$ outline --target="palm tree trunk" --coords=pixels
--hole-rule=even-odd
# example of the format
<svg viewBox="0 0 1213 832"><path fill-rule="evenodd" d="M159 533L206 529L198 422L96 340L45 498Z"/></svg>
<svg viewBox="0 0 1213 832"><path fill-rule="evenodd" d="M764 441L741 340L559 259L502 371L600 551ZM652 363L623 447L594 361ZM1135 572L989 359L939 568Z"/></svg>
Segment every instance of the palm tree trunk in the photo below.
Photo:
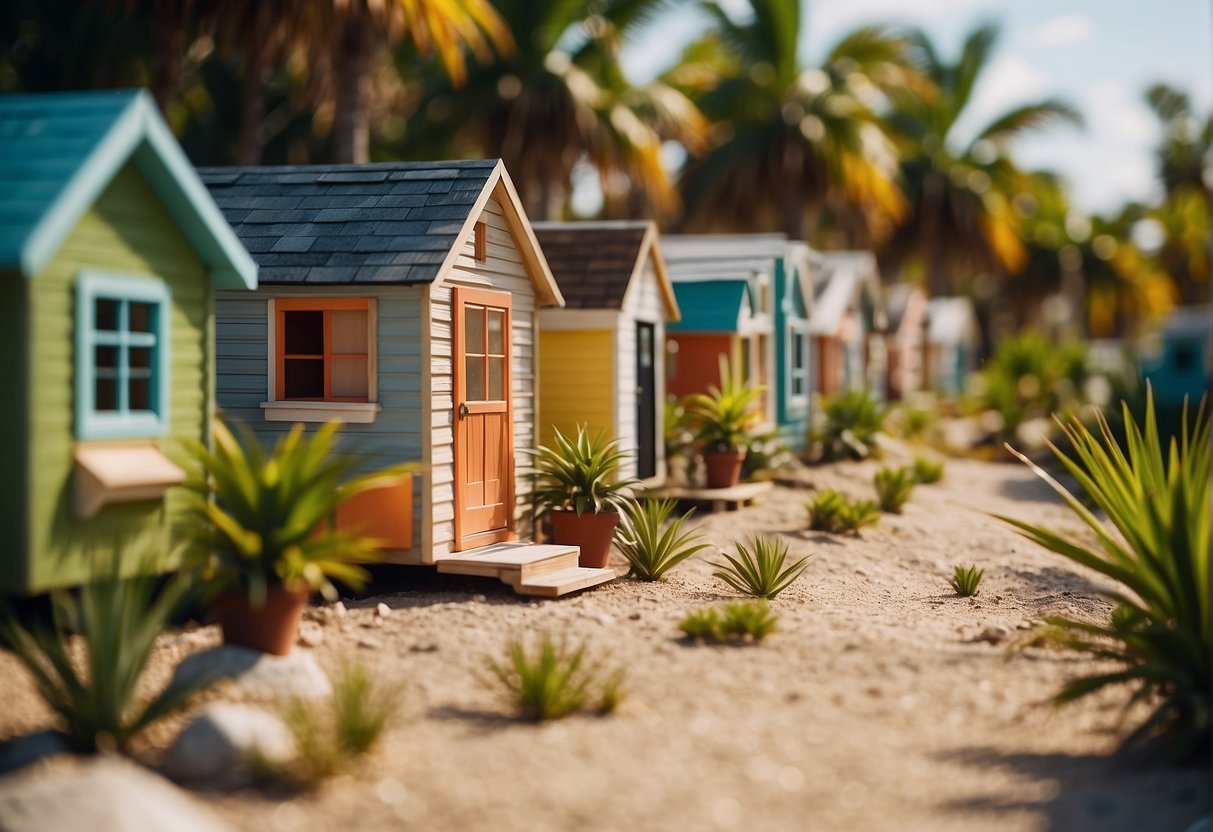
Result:
<svg viewBox="0 0 1213 832"><path fill-rule="evenodd" d="M167 109L180 84L183 59L186 49L186 34L194 0L155 0L152 11L153 49L150 86L153 97L162 113L167 114Z"/></svg>
<svg viewBox="0 0 1213 832"><path fill-rule="evenodd" d="M929 297L943 297L949 295L950 291L946 274L946 261L940 239L940 216L943 187L937 172L931 171L925 175L923 183L922 216L923 232L920 238L923 249L923 262L927 272L925 281Z"/></svg>
<svg viewBox="0 0 1213 832"><path fill-rule="evenodd" d="M805 239L805 219L806 203L804 191L805 187L805 158L804 149L794 136L791 140L784 142L784 150L782 164L782 177L780 201L780 221L781 229L791 241Z"/></svg>
<svg viewBox="0 0 1213 832"><path fill-rule="evenodd" d="M245 71L240 130L237 152L237 163L243 165L255 165L260 163L264 147L263 126L268 71L266 50L262 43L250 41L246 54Z"/></svg>
<svg viewBox="0 0 1213 832"><path fill-rule="evenodd" d="M355 2L350 5L338 37L337 52L335 64L336 90L334 121L334 163L366 163L369 158L369 128L366 107L366 79L369 65L370 23L368 13L361 3Z"/></svg>

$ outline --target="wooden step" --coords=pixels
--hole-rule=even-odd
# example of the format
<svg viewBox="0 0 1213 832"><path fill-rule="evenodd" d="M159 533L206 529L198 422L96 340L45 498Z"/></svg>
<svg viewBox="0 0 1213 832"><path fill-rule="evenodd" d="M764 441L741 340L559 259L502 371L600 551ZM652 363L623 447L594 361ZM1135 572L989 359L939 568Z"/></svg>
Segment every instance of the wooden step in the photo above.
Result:
<svg viewBox="0 0 1213 832"><path fill-rule="evenodd" d="M468 551L449 555L437 561L437 570L444 573L497 578L513 584L549 573L565 570L578 565L579 547L521 542L510 542L489 545Z"/></svg>
<svg viewBox="0 0 1213 832"><path fill-rule="evenodd" d="M516 592L523 595L554 598L601 584L612 580L618 576L613 568L592 568L575 566L558 571L548 573L513 584Z"/></svg>

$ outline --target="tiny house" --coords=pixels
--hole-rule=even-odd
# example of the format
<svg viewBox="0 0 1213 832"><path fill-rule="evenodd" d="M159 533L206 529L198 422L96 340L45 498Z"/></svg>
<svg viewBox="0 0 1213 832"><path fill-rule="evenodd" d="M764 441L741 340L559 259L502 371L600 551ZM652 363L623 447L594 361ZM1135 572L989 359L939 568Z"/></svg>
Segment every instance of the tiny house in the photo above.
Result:
<svg viewBox="0 0 1213 832"><path fill-rule="evenodd" d="M0 374L8 386L0 439L6 470L0 481L1 592L32 593L81 583L119 556L123 569L169 567L169 519L178 506L173 487L186 476L171 455L182 440L209 441L215 383L213 345L213 291L254 289L258 271L208 194L146 93L128 91L0 97Z"/></svg>
<svg viewBox="0 0 1213 832"><path fill-rule="evenodd" d="M813 252L805 243L793 241L787 243L784 255L776 263L774 287L774 319L776 363L775 385L776 391L776 420L785 442L794 450L803 450L810 424L812 381L812 354L809 320L813 299Z"/></svg>
<svg viewBox="0 0 1213 832"><path fill-rule="evenodd" d="M534 223L535 233L565 299L564 308L544 308L539 312L539 405L541 442L550 443L555 429L570 435L581 425L616 438L627 455L620 472L652 486L664 482L663 404L665 400L664 346L666 324L679 320L679 311L661 254L657 226L651 221Z"/></svg>
<svg viewBox="0 0 1213 832"><path fill-rule="evenodd" d="M817 252L813 291L814 301L808 324L814 362L813 391L820 395L831 395L845 389L866 389L882 397L885 389L886 360L883 336L887 321L881 283L874 254L864 251Z"/></svg>
<svg viewBox="0 0 1213 832"><path fill-rule="evenodd" d="M926 386L938 392L955 395L963 392L968 378L975 370L981 342L981 336L975 310L971 301L963 297L932 298L928 303L926 349Z"/></svg>
<svg viewBox="0 0 1213 832"><path fill-rule="evenodd" d="M576 547L532 546L530 453L537 445L536 393L538 308L564 303L506 170L499 160L333 166L212 168L201 172L214 198L261 268L261 287L256 294L222 293L217 306L218 402L227 415L243 420L268 443L296 424L343 419L342 443L375 466L421 460L425 469L418 486L406 481L348 509L344 522L384 540L383 558L391 563L436 564L440 571L502 578L523 593L555 595L614 578L611 569L579 569Z"/></svg>
<svg viewBox="0 0 1213 832"><path fill-rule="evenodd" d="M887 288L886 299L888 322L888 335L886 341L888 349L887 394L890 399L904 399L923 389L928 299L925 292L921 287L905 283L898 283Z"/></svg>
<svg viewBox="0 0 1213 832"><path fill-rule="evenodd" d="M1162 405L1181 407L1185 398L1194 405L1213 388L1213 306L1203 305L1176 308L1162 323L1152 355L1143 365L1143 373L1153 387L1155 400Z"/></svg>

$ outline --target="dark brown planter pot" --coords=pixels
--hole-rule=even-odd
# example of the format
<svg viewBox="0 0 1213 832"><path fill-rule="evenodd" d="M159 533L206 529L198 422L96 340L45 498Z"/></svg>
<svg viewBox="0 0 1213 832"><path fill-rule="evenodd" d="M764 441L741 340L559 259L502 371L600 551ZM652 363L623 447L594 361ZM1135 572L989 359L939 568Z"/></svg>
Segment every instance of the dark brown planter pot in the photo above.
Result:
<svg viewBox="0 0 1213 832"><path fill-rule="evenodd" d="M601 568L607 566L615 529L620 520L618 512L585 512L579 516L572 510L554 510L550 511L553 542L560 545L575 545L580 546L579 565L583 567Z"/></svg>
<svg viewBox="0 0 1213 832"><path fill-rule="evenodd" d="M703 456L706 472L707 487L712 489L733 487L739 482L745 451L741 451L721 451L705 452Z"/></svg>
<svg viewBox="0 0 1213 832"><path fill-rule="evenodd" d="M247 647L269 654L283 656L289 654L297 638L302 614L311 593L309 589L288 589L281 586L269 586L264 604L259 607L251 606L247 589L233 589L222 592L212 602L211 608L214 618L221 626L225 643Z"/></svg>

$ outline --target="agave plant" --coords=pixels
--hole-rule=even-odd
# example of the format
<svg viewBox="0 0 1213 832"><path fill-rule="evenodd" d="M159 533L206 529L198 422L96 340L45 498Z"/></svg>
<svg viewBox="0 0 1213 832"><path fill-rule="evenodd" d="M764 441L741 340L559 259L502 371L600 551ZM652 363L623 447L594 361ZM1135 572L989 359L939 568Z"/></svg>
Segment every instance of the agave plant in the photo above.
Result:
<svg viewBox="0 0 1213 832"><path fill-rule="evenodd" d="M900 513L902 508L909 498L918 481L914 467L905 466L897 468L884 467L877 471L873 478L881 510L890 513Z"/></svg>
<svg viewBox="0 0 1213 832"><path fill-rule="evenodd" d="M552 447L542 445L532 453L535 457L534 472L537 476L534 498L542 510L560 509L573 511L577 514L617 510L628 502L629 491L638 481L619 477L619 465L627 456L619 447L618 440L608 438L604 429L591 439L586 427L579 424L575 437L569 437L554 428L554 442Z"/></svg>
<svg viewBox="0 0 1213 832"><path fill-rule="evenodd" d="M823 401L818 426L814 432L814 440L820 444L820 454L823 460L851 459L863 459L874 453L876 436L883 431L887 413L887 409L864 390L849 389L827 397Z"/></svg>
<svg viewBox="0 0 1213 832"><path fill-rule="evenodd" d="M748 385L730 368L727 359L722 356L720 360L720 386L709 385L707 393L695 393L686 398L687 423L694 429L696 441L707 451L735 452L747 448L751 440L750 431L761 418L758 402L764 388Z"/></svg>
<svg viewBox="0 0 1213 832"><path fill-rule="evenodd" d="M625 504L620 525L616 533L616 545L629 562L632 575L644 581L658 581L666 571L701 550L707 548L708 544L701 542L699 534L694 531L682 532L682 525L694 513L693 509L666 525L675 507L674 500L648 500Z"/></svg>
<svg viewBox="0 0 1213 832"><path fill-rule="evenodd" d="M734 541L735 554L722 553L726 563L716 563L713 575L739 591L758 598L772 599L794 582L807 567L809 558L805 557L786 566L788 551L786 542L781 538L756 536L749 547L738 541Z"/></svg>
<svg viewBox="0 0 1213 832"><path fill-rule="evenodd" d="M63 589L51 592L52 621L25 626L11 607L0 601L0 637L29 671L44 702L63 719L70 743L79 751L125 750L135 735L184 706L211 681L198 676L176 679L145 704L138 701L137 690L156 640L182 606L190 590L184 578L171 579L158 594L156 576L121 577L116 557L110 570L82 587L76 595ZM70 634L77 634L84 647L82 668L73 660L75 653L69 646Z"/></svg>
<svg viewBox="0 0 1213 832"><path fill-rule="evenodd" d="M1203 402L1190 430L1186 411L1179 436L1173 437L1165 451L1160 440L1153 402L1149 394L1142 427L1123 404L1126 448L1119 448L1106 421L1100 416L1098 435L1074 420L1058 421L1073 449L1069 454L1052 445L1054 454L1116 530L1111 532L1088 506L1040 467L1011 450L1060 495L1075 514L1094 532L1099 544L1094 548L1027 521L998 516L1027 538L1114 581L1117 588L1104 593L1116 606L1109 621L1100 624L1057 615L1048 619L1043 636L1065 648L1113 662L1120 667L1082 677L1066 684L1056 697L1060 703L1075 700L1109 686L1127 685L1135 689L1131 699L1153 703L1153 713L1127 737L1126 744L1138 744L1159 733L1170 733L1179 753L1191 753L1208 746L1210 725L1210 621L1209 617L1210 469L1210 420Z"/></svg>
<svg viewBox="0 0 1213 832"><path fill-rule="evenodd" d="M377 542L327 527L337 507L344 501L371 488L393 483L417 465L397 465L370 474L352 475L360 459L336 453L338 421L329 422L308 437L298 424L267 455L247 426L240 426L240 439L218 420L214 428L214 450L196 441L187 445L201 472L185 484L191 498L177 529L188 542L187 556L201 571L213 591L235 586L247 589L252 604L261 605L271 585L302 586L321 591L329 600L337 600L333 579L359 589L368 575L358 564L378 559Z"/></svg>
<svg viewBox="0 0 1213 832"><path fill-rule="evenodd" d="M913 469L916 481L920 484L935 484L942 480L944 473L944 463L941 461L933 461L923 457L919 456L914 458Z"/></svg>

